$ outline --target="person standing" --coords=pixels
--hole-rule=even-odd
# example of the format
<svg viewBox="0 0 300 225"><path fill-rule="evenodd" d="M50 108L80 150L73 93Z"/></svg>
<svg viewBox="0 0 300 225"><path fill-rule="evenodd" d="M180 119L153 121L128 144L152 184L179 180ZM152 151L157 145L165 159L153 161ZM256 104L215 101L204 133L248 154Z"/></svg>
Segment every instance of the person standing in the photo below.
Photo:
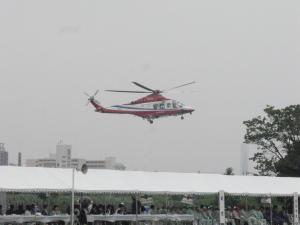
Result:
<svg viewBox="0 0 300 225"><path fill-rule="evenodd" d="M234 206L232 213L232 215L236 225L240 225L241 218L240 215L238 207Z"/></svg>
<svg viewBox="0 0 300 225"><path fill-rule="evenodd" d="M46 204L45 203L42 207L42 209L41 213L44 217L45 216L49 215L48 209L48 205Z"/></svg>
<svg viewBox="0 0 300 225"><path fill-rule="evenodd" d="M6 215L12 215L14 212L14 205L10 205L9 209L6 211Z"/></svg>

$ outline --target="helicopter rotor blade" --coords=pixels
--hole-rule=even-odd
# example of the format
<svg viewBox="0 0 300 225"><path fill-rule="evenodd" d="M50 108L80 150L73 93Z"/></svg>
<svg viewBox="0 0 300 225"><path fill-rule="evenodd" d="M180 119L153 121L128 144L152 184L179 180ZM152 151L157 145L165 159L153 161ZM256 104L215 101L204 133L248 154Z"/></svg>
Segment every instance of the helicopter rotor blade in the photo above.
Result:
<svg viewBox="0 0 300 225"><path fill-rule="evenodd" d="M195 81L187 83L174 87L173 87L169 89L162 91L165 92L170 91L175 89L190 85L196 83Z"/></svg>
<svg viewBox="0 0 300 225"><path fill-rule="evenodd" d="M156 91L141 84L137 82L131 82L134 84L139 87L149 91L154 92L152 93L156 92Z"/></svg>
<svg viewBox="0 0 300 225"><path fill-rule="evenodd" d="M84 93L88 98L87 102L86 102L85 106L88 106L90 102L91 97L92 98L88 93L84 92Z"/></svg>
<svg viewBox="0 0 300 225"><path fill-rule="evenodd" d="M104 91L110 92L114 92L129 93L151 93L153 92L147 91L133 91L119 90L106 90Z"/></svg>
<svg viewBox="0 0 300 225"><path fill-rule="evenodd" d="M163 93L179 88L189 85L194 84L195 82L195 81L183 84L166 90L160 91L162 90L154 90L143 85L137 82L135 82L133 81L132 83L141 88L146 90L148 91L137 91L121 90L113 90L109 89L104 91L111 92L128 93L149 93L158 94ZM93 96L93 97L98 93L98 89Z"/></svg>
<svg viewBox="0 0 300 225"><path fill-rule="evenodd" d="M97 95L99 91L99 90L100 89L96 90L93 96L93 97Z"/></svg>

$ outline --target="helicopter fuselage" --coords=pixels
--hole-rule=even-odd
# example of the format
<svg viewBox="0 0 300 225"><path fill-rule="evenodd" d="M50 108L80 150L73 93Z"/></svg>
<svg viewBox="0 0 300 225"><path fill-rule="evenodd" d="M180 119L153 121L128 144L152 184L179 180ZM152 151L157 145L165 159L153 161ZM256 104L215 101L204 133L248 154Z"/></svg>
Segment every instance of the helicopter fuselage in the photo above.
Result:
<svg viewBox="0 0 300 225"><path fill-rule="evenodd" d="M178 101L166 98L160 94L154 93L139 99L126 104L116 105L111 106L106 108L100 105L98 101L94 99L89 100L94 106L96 112L106 113L125 114L129 114L137 116L147 120L152 124L153 120L161 117L173 116L177 116L189 113L191 114L194 110L193 108L184 105Z"/></svg>

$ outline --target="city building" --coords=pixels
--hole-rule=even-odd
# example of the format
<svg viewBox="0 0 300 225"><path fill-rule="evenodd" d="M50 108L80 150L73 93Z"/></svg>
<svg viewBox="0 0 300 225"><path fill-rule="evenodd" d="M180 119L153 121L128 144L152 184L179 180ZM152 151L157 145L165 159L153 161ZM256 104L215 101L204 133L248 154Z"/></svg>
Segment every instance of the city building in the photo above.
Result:
<svg viewBox="0 0 300 225"><path fill-rule="evenodd" d="M105 160L105 168L108 169L114 169L114 165L115 166L117 162L116 163L116 158L114 157L106 157Z"/></svg>
<svg viewBox="0 0 300 225"><path fill-rule="evenodd" d="M118 170L125 170L126 168L124 164L120 163L117 162L114 167L113 169Z"/></svg>
<svg viewBox="0 0 300 225"><path fill-rule="evenodd" d="M83 159L73 158L75 159L71 159L71 168L77 168L86 163L86 161L87 160Z"/></svg>
<svg viewBox="0 0 300 225"><path fill-rule="evenodd" d="M27 167L36 167L36 166L38 159L26 159L26 162L25 163Z"/></svg>
<svg viewBox="0 0 300 225"><path fill-rule="evenodd" d="M63 144L61 140L56 146L56 167L61 168L70 168L71 166L71 152L72 146L70 145Z"/></svg>
<svg viewBox="0 0 300 225"><path fill-rule="evenodd" d="M49 158L30 159L26 159L26 166L29 167L43 167L56 168L56 160L55 156L53 159L53 157L49 157Z"/></svg>
<svg viewBox="0 0 300 225"><path fill-rule="evenodd" d="M105 169L111 169L120 170L124 170L127 168L121 163L117 162L116 158L114 157L106 157L105 160Z"/></svg>
<svg viewBox="0 0 300 225"><path fill-rule="evenodd" d="M8 153L5 148L4 143L0 143L0 166L3 165L8 165Z"/></svg>
<svg viewBox="0 0 300 225"><path fill-rule="evenodd" d="M41 159L37 159L35 163L35 167L43 167L56 168L57 163L56 160L57 159L47 158L43 158Z"/></svg>
<svg viewBox="0 0 300 225"><path fill-rule="evenodd" d="M80 158L73 158L71 157L72 153L72 147L73 146L64 144L61 142L59 142L56 147L56 154L51 153L48 158L31 159L27 159L26 162L26 166L29 167L39 167L62 168L75 168L79 167L84 164L86 164L89 169L108 169L125 170L126 167L121 163L117 162L116 158L114 157L106 157L105 160L88 160Z"/></svg>
<svg viewBox="0 0 300 225"><path fill-rule="evenodd" d="M88 160L87 159L86 164L89 169L105 169L106 167L106 161L104 160Z"/></svg>

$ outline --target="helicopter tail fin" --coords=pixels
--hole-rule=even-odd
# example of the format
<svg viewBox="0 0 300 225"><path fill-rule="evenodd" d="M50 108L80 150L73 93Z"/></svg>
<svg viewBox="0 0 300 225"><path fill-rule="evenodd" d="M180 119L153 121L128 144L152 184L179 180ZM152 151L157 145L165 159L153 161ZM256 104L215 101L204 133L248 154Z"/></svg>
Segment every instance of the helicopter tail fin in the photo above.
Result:
<svg viewBox="0 0 300 225"><path fill-rule="evenodd" d="M100 102L95 99L95 96L98 94L99 90L96 90L94 94L92 96L85 92L84 93L87 97L88 95L88 99L87 106L90 102L95 108L95 111L98 112L106 112L106 109L102 106L101 106Z"/></svg>
<svg viewBox="0 0 300 225"><path fill-rule="evenodd" d="M89 100L91 104L95 107L95 111L98 112L105 112L105 108L102 106L100 102L93 98L90 98Z"/></svg>

